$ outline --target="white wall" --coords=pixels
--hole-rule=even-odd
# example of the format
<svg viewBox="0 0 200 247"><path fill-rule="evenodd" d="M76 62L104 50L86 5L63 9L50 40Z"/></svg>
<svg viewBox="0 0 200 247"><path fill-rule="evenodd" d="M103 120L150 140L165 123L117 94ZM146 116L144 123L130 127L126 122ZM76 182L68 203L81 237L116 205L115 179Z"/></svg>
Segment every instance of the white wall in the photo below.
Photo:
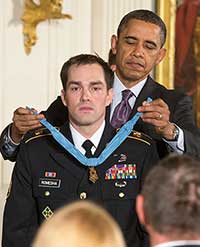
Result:
<svg viewBox="0 0 200 247"><path fill-rule="evenodd" d="M53 101L60 92L61 86L59 78L59 74L62 64L71 56L81 53L85 53L96 52L105 59L107 59L107 55L110 45L110 38L113 33L116 33L117 26L122 16L129 11L138 8L154 9L154 0L63 0L64 12L72 15L73 19L71 20L46 21L38 25L37 32L39 38L36 44L33 48L29 56L26 55L23 46L22 25L20 18L23 8L23 0L0 0L0 133L6 125L11 122L14 109L20 106L32 106L39 110L46 109L49 104ZM4 161L0 155L0 219L1 221L2 208L7 188L14 163Z"/></svg>

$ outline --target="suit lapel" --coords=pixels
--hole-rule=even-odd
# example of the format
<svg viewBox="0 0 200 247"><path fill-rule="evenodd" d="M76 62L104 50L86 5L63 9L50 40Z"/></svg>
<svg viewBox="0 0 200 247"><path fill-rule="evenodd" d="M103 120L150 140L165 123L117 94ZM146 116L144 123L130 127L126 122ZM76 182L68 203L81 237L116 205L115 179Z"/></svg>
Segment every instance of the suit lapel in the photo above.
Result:
<svg viewBox="0 0 200 247"><path fill-rule="evenodd" d="M130 116L131 119L137 111L137 109L141 104L142 106L142 102L146 100L148 97L152 97L154 91L156 87L155 88L155 84L154 81L150 78L152 77L148 77L146 82L144 86L136 99L132 112Z"/></svg>

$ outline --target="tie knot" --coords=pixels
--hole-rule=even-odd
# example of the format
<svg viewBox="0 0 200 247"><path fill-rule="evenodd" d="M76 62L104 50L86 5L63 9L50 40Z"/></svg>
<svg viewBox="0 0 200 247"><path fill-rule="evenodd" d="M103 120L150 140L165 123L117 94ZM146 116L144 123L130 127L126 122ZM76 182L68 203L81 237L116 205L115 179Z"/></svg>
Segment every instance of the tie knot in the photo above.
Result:
<svg viewBox="0 0 200 247"><path fill-rule="evenodd" d="M132 91L128 89L124 90L122 92L122 99L124 100L128 100L134 95Z"/></svg>
<svg viewBox="0 0 200 247"><path fill-rule="evenodd" d="M91 150L91 149L94 145L90 140L86 140L82 145L82 146L85 150L86 151L85 156L88 157L92 157L93 156Z"/></svg>

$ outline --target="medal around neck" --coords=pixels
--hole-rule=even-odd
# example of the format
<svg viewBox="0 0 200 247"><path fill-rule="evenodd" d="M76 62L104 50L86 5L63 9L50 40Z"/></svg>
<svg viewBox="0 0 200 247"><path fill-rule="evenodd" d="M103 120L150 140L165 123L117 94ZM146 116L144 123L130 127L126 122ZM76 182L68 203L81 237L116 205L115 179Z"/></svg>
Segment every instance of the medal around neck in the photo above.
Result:
<svg viewBox="0 0 200 247"><path fill-rule="evenodd" d="M48 122L47 120L43 119L40 120L40 123L46 127L50 132L55 140L66 150L73 156L82 164L86 166L97 166L103 163L120 145L128 136L131 132L134 126L142 114L143 113L137 112L133 117L131 120L127 121L127 123L123 125L117 133L108 144L104 150L102 152L99 157L95 158L88 158L79 151L67 138ZM147 101L147 102L151 102L153 100L149 97L148 96Z"/></svg>

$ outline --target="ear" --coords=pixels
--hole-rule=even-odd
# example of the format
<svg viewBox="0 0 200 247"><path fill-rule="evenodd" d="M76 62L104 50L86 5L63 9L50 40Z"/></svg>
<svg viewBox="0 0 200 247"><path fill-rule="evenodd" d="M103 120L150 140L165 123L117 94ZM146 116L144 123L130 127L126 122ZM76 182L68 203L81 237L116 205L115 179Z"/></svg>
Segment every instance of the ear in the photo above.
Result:
<svg viewBox="0 0 200 247"><path fill-rule="evenodd" d="M106 106L110 105L112 101L114 93L113 90L113 88L109 89L108 91L106 103Z"/></svg>
<svg viewBox="0 0 200 247"><path fill-rule="evenodd" d="M136 199L136 210L139 220L142 225L145 225L146 222L145 221L144 206L144 197L142 195L138 195Z"/></svg>
<svg viewBox="0 0 200 247"><path fill-rule="evenodd" d="M156 63L156 65L160 63L162 61L166 54L166 49L165 48L161 48L159 51L158 56Z"/></svg>
<svg viewBox="0 0 200 247"><path fill-rule="evenodd" d="M117 50L117 36L116 35L112 35L111 40L111 47L113 54L116 54Z"/></svg>
<svg viewBox="0 0 200 247"><path fill-rule="evenodd" d="M65 98L65 93L66 93L64 89L61 90L61 96L62 102L66 107L67 105Z"/></svg>

